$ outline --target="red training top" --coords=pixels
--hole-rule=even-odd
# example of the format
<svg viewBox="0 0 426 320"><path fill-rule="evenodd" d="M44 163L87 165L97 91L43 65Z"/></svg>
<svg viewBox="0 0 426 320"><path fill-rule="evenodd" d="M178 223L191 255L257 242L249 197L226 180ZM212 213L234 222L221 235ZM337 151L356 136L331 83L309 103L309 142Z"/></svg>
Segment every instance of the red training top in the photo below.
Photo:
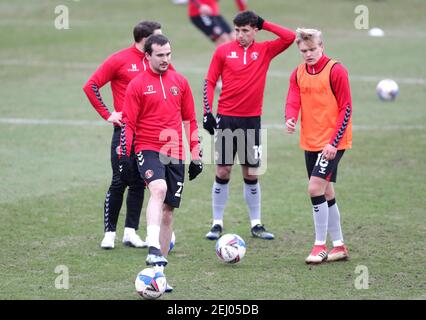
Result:
<svg viewBox="0 0 426 320"><path fill-rule="evenodd" d="M263 29L274 33L280 37L272 41L254 42L246 49L240 45L238 41L233 41L218 47L213 55L207 75L204 87L204 112L213 112L212 106L213 102L215 85L218 79L222 77L222 90L219 98L217 113L222 115L243 117L258 116L262 114L263 97L266 80L266 76L271 60L290 46L295 41L295 34L294 32L279 25L266 21L263 23Z"/></svg>
<svg viewBox="0 0 426 320"><path fill-rule="evenodd" d="M162 74L155 73L148 67L146 72L142 73L130 82L126 93L122 117L123 121L121 148L129 156L133 138L136 153L142 150L156 151L168 156L178 159L185 160L185 154L182 139L182 122L185 121L185 132L190 135L189 144L193 161L199 159L200 155L198 132L193 96L187 80L180 74L170 69ZM187 126L189 121L189 133Z"/></svg>
<svg viewBox="0 0 426 320"><path fill-rule="evenodd" d="M130 47L117 52L108 57L89 78L83 89L92 105L102 118L107 120L111 114L108 108L105 104L100 93L99 89L110 81L114 104L114 110L121 113L124 102L125 92L130 81L134 78L141 72L146 71L148 63L145 58L145 53L139 50L135 44ZM172 66L168 67L174 70Z"/></svg>

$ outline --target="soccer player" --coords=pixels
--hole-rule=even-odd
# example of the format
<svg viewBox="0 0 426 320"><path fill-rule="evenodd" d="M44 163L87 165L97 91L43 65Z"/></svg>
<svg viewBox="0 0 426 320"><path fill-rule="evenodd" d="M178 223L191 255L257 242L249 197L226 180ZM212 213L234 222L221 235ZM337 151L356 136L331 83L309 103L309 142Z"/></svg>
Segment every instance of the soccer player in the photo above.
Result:
<svg viewBox="0 0 426 320"><path fill-rule="evenodd" d="M213 55L204 85L204 109L203 126L212 136L217 128L215 139L216 163L216 175L212 190L213 223L211 229L206 235L207 239L214 240L219 238L223 229L223 216L228 197L230 176L236 152L242 165L242 173L244 180L244 197L248 207L251 224L251 232L254 237L270 240L274 238L273 234L266 231L261 222L261 195L257 172L260 162L262 147L260 139L261 117L266 76L271 60L290 46L296 37L293 31L263 19L251 11L245 11L238 14L233 20L236 33L236 41L231 42L217 48ZM212 106L216 82L219 77L222 77L223 86L219 99L216 119L214 116ZM273 33L279 37L274 40L261 42L255 42L255 37L258 31L262 29ZM230 145L226 142L230 136L242 133L244 135L242 140L233 141L233 136Z"/></svg>
<svg viewBox="0 0 426 320"><path fill-rule="evenodd" d="M214 42L216 46L229 42L235 39L235 37L229 25L220 13L220 10L218 0L188 0L188 14L192 23L213 42ZM247 9L246 0L234 0L240 12Z"/></svg>
<svg viewBox="0 0 426 320"><path fill-rule="evenodd" d="M168 262L166 258L169 248L172 232L173 215L174 209L179 207L184 184L184 164L185 156L182 140L182 122L186 125L186 131L191 153L191 161L189 167L189 180L194 179L203 169L201 158L197 124L193 96L188 82L183 76L169 68L171 57L171 47L167 38L162 35L153 35L147 39L144 47L145 55L149 63L148 70L131 81L126 92L123 114L123 125L121 137L121 152L120 163L123 167L122 175L125 179L129 172L130 162L130 150L133 142L140 176L144 179L150 192L150 196L146 211L148 252L146 260L146 265L165 266Z"/></svg>
<svg viewBox="0 0 426 320"><path fill-rule="evenodd" d="M104 229L105 233L100 247L106 249L113 249L115 240L117 223L126 187L128 186L127 203L127 212L123 240L124 245L140 248L148 246L135 232L138 228L144 195L144 182L139 177L133 152L131 156L133 160L133 176L126 183L120 179L118 154L117 149L120 144L122 110L126 88L131 80L148 67L143 50L146 38L152 34L161 33L161 26L158 22L142 21L133 28L134 43L130 47L117 52L108 57L91 76L83 88L91 104L103 119L113 124L113 132L111 146L112 181L105 198L104 207ZM110 81L114 103L114 107L111 112L104 102L99 90Z"/></svg>
<svg viewBox="0 0 426 320"><path fill-rule="evenodd" d="M303 59L302 63L295 69L291 75L285 111L287 133L294 133L300 110L301 114L300 146L305 152L305 160L309 181L308 189L313 208L313 216L315 228L315 241L312 251L306 259L306 263L320 263L324 261L333 261L344 260L348 258L348 250L343 241L339 210L336 202L334 189L333 185L336 181L338 165L346 149L350 149L352 145L352 127L351 122L352 106L349 81L347 71L342 64L324 55L324 48L321 31L313 29L296 29L296 42ZM326 243L327 232L329 233L333 244L333 249L328 253Z"/></svg>

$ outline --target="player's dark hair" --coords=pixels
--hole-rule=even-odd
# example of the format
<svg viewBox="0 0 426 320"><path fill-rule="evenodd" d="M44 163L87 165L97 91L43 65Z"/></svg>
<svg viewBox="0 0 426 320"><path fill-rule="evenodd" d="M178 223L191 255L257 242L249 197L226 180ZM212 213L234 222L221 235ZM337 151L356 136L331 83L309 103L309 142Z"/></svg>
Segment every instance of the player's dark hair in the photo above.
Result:
<svg viewBox="0 0 426 320"><path fill-rule="evenodd" d="M157 22L149 21L141 21L135 26L133 30L133 34L135 42L139 42L144 38L146 38L150 36L156 30L161 29L161 24Z"/></svg>
<svg viewBox="0 0 426 320"><path fill-rule="evenodd" d="M144 52L149 54L150 56L152 53L152 45L155 44L160 45L158 46L163 46L168 43L169 43L169 41L167 37L161 34L154 34L150 36L149 36L146 41L144 47Z"/></svg>
<svg viewBox="0 0 426 320"><path fill-rule="evenodd" d="M253 11L243 11L236 15L233 21L234 25L238 27L249 25L252 27L257 27L258 17Z"/></svg>

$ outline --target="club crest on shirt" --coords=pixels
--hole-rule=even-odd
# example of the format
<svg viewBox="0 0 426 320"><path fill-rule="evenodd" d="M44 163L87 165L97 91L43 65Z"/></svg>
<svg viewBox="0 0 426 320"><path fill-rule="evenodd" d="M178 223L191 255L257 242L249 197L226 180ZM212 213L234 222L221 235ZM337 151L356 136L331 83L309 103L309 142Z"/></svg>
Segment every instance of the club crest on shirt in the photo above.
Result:
<svg viewBox="0 0 426 320"><path fill-rule="evenodd" d="M179 88L175 86L172 86L170 89L171 94L175 96L177 96L179 93Z"/></svg>
<svg viewBox="0 0 426 320"><path fill-rule="evenodd" d="M154 174L153 170L149 169L147 170L146 170L144 175L146 179L150 179Z"/></svg>
<svg viewBox="0 0 426 320"><path fill-rule="evenodd" d="M257 60L259 56L259 53L257 52L252 52L251 55L251 59L253 60Z"/></svg>

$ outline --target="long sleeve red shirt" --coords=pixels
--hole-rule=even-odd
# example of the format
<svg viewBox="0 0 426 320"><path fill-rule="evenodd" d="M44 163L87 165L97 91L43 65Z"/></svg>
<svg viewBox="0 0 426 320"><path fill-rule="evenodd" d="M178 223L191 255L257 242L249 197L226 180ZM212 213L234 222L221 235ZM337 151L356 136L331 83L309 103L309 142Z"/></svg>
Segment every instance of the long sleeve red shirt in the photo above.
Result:
<svg viewBox="0 0 426 320"><path fill-rule="evenodd" d="M147 69L148 62L145 58L145 54L136 48L135 44L130 47L119 51L113 54L106 59L91 76L83 87L83 89L92 105L102 118L107 120L111 114L111 112L106 105L101 95L100 90L104 85L110 82L113 98L114 110L117 112L121 112L123 107L125 94L129 82L139 74ZM174 70L173 66L170 66L171 70Z"/></svg>
<svg viewBox="0 0 426 320"><path fill-rule="evenodd" d="M204 107L204 112L213 112L212 108L215 88L217 80L222 77L222 90L219 98L217 113L222 115L248 117L251 116L258 116L262 114L263 97L266 80L266 76L271 60L290 46L295 41L295 36L294 32L271 22L265 21L262 28L279 36L275 40L260 42L254 42L246 49L236 41L231 42L218 47L213 55L207 75L204 87L204 95L203 99Z"/></svg>
<svg viewBox="0 0 426 320"><path fill-rule="evenodd" d="M218 2L218 0L189 0L188 5L188 15L191 17L200 15L200 13L199 9L202 4L207 5L211 8L212 12L211 16L216 16L220 15L220 8ZM247 7L246 0L235 0L236 6L238 7L239 11L244 11Z"/></svg>
<svg viewBox="0 0 426 320"><path fill-rule="evenodd" d="M113 54L106 59L91 76L88 80L83 89L92 105L102 118L107 120L111 114L111 112L105 104L100 93L99 89L109 82L111 83L111 87L114 104L114 110L119 113L122 109L124 101L125 92L130 81L142 71L146 70L146 64L144 61L144 53L137 49L135 45L132 45L131 47L124 49Z"/></svg>
<svg viewBox="0 0 426 320"><path fill-rule="evenodd" d="M193 96L187 80L180 74L172 70L167 71L161 75L153 72L148 65L147 71L139 75L131 81L126 92L122 117L124 124L122 131L121 150L129 155L133 140L136 154L142 150L156 151L168 156L178 159L185 160L185 154L182 139L182 122L189 124L189 143L192 159L199 159L200 148L199 146L198 131Z"/></svg>
<svg viewBox="0 0 426 320"><path fill-rule="evenodd" d="M350 114L352 114L352 104L348 73L344 66L337 62L331 70L330 79L331 86L338 105L339 111L338 122L337 120L336 128L333 134L330 138L330 143L332 145L344 121L348 106L350 109ZM296 122L298 119L299 113L301 106L300 89L297 83L297 67L292 73L290 77L290 83L286 100L285 115L286 120L293 118ZM324 67L330 59L324 54L317 63L312 66L306 65L307 71L311 74L319 73Z"/></svg>

